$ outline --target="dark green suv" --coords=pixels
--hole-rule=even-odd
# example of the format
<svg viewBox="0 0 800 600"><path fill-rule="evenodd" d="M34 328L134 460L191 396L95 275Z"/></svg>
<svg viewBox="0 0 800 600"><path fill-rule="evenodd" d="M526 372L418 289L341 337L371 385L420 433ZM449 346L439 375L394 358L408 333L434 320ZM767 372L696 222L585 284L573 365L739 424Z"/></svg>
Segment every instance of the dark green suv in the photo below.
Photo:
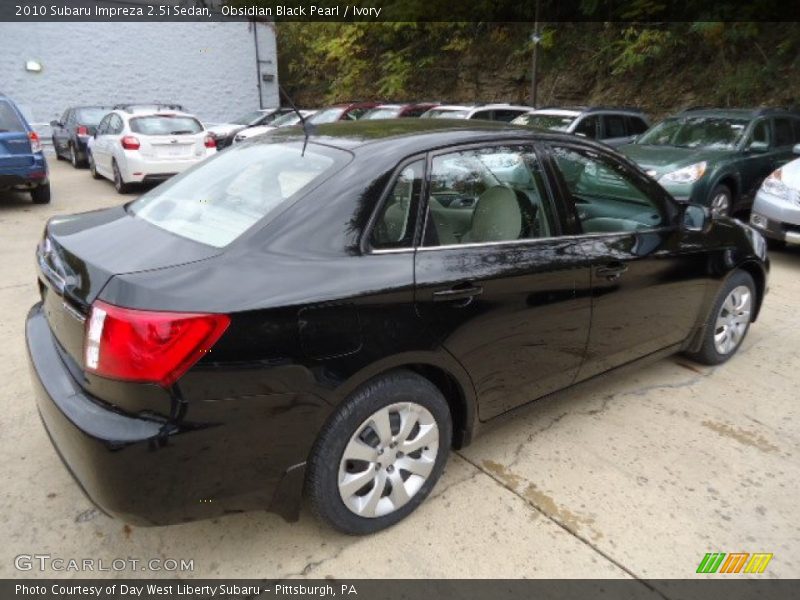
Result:
<svg viewBox="0 0 800 600"><path fill-rule="evenodd" d="M618 148L670 192L676 199L709 206L714 214L725 215L749 208L763 179L780 166L793 158L792 146L800 141L800 113L777 109L704 109L688 110L664 120L644 133L633 143Z"/></svg>

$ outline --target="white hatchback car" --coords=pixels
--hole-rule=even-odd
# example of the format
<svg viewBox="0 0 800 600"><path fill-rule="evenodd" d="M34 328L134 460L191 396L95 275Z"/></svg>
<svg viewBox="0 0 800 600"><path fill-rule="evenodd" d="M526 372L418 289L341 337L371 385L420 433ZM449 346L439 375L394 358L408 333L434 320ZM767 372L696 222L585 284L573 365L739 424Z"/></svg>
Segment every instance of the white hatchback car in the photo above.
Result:
<svg viewBox="0 0 800 600"><path fill-rule="evenodd" d="M216 142L194 115L177 111L125 110L113 110L101 120L94 136L88 142L88 156L90 172L94 178L104 177L111 180L119 193L126 193L132 184L164 181L216 153Z"/></svg>

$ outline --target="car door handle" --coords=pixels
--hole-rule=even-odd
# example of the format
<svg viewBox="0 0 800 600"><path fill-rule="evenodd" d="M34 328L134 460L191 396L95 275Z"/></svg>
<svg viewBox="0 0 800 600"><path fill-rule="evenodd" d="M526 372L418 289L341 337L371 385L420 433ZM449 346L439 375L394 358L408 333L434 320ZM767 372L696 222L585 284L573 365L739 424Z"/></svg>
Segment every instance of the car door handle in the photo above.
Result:
<svg viewBox="0 0 800 600"><path fill-rule="evenodd" d="M628 266L623 263L614 262L597 268L595 272L598 277L603 277L610 281L614 281L618 279L628 270Z"/></svg>
<svg viewBox="0 0 800 600"><path fill-rule="evenodd" d="M450 289L438 291L433 293L432 296L434 302L444 302L470 299L481 294L484 289L480 286L476 286L469 284L467 285L456 286Z"/></svg>

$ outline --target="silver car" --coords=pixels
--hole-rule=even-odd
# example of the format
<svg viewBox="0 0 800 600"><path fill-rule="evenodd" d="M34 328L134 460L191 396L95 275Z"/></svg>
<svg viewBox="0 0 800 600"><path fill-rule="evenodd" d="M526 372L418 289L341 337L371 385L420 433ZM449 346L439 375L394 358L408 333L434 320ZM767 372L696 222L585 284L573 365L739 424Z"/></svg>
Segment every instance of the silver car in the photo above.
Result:
<svg viewBox="0 0 800 600"><path fill-rule="evenodd" d="M773 172L765 179L757 193L751 213L751 225L760 231L766 237L773 241L800 244L800 157L784 165ZM800 154L800 144L796 144L793 149L795 154Z"/></svg>

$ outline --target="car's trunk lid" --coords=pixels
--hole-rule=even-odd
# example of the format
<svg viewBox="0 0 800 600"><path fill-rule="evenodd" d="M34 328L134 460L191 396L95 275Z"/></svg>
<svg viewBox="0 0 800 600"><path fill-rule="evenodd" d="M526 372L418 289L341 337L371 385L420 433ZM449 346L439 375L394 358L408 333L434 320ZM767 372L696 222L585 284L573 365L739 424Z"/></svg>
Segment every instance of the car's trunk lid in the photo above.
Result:
<svg viewBox="0 0 800 600"><path fill-rule="evenodd" d="M85 321L91 305L108 281L116 275L163 268L205 259L219 253L219 249L176 236L128 213L123 206L50 220L37 252L37 261L40 272L42 298L46 317L57 340L79 365L83 366L83 346Z"/></svg>

